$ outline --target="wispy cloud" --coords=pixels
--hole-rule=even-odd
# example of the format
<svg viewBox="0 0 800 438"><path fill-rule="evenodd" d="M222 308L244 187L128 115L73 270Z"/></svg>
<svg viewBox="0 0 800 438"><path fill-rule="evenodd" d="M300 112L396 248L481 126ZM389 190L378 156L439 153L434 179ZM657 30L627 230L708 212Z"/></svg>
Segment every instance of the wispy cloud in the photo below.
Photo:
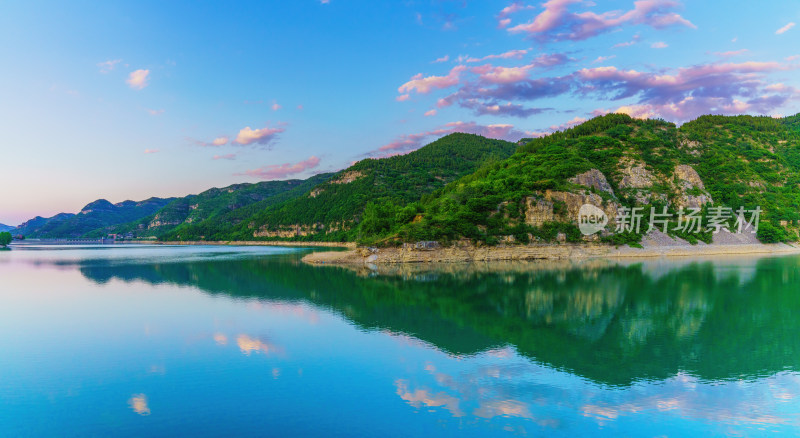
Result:
<svg viewBox="0 0 800 438"><path fill-rule="evenodd" d="M731 114L748 112L766 114L772 113L791 99L800 99L796 90L771 87L767 77L772 73L796 69L800 66L790 63L746 61L737 63L715 62L674 69L646 71L620 69L612 65L582 69L561 76L537 77L533 74L538 66L565 63L569 60L562 55L542 55L530 64L517 67L499 67L484 65L471 68L459 78L458 89L436 101L436 108L444 108L455 104L471 110L476 115L527 117L547 111L552 108L530 106L524 103L566 95L582 99L620 101L620 110L638 116L647 114L680 122L708 113ZM741 52L721 53L731 57ZM596 62L608 60L600 57Z"/></svg>
<svg viewBox="0 0 800 438"><path fill-rule="evenodd" d="M667 43L663 42L656 42L652 44L651 43L651 48L657 49L661 49L669 47Z"/></svg>
<svg viewBox="0 0 800 438"><path fill-rule="evenodd" d="M641 35L637 34L633 36L633 38L629 41L621 42L616 44L611 47L614 48L619 48L628 47L632 46L636 44L641 40Z"/></svg>
<svg viewBox="0 0 800 438"><path fill-rule="evenodd" d="M692 28L696 26L675 12L680 3L674 0L641 0L634 2L634 8L626 12L612 11L598 13L587 11L576 13L569 11L573 5L582 4L587 6L595 3L580 0L550 0L543 4L544 10L540 13L530 22L507 28L510 33L522 33L533 39L541 42L562 41L580 41L612 31L626 24L646 25L658 29L673 26L682 26Z"/></svg>
<svg viewBox="0 0 800 438"><path fill-rule="evenodd" d="M424 117L425 115L427 117L434 116L437 114L437 110L436 109L432 109L424 113Z"/></svg>
<svg viewBox="0 0 800 438"><path fill-rule="evenodd" d="M627 113L635 117L661 117L675 121L685 121L707 113L734 114L749 112L769 114L792 98L798 98L797 91L791 88L780 88L765 81L764 74L797 68L795 66L773 62L749 62L738 63L713 63L682 68L672 72L644 72L618 69L612 66L580 70L575 74L577 93L586 97L605 98L616 100L635 98L638 102L621 106L617 111Z"/></svg>
<svg viewBox="0 0 800 438"><path fill-rule="evenodd" d="M130 73L126 82L130 88L140 90L144 88L149 85L149 75L150 71L146 69L140 69L134 71Z"/></svg>
<svg viewBox="0 0 800 438"><path fill-rule="evenodd" d="M277 135L285 131L285 129L281 127L272 128L268 127L257 129L252 129L248 126L240 130L232 144L241 145L245 145L258 144L263 146L267 146L277 138Z"/></svg>
<svg viewBox="0 0 800 438"><path fill-rule="evenodd" d="M775 35L780 35L788 31L793 28L796 24L793 22L791 22L775 31Z"/></svg>
<svg viewBox="0 0 800 438"><path fill-rule="evenodd" d="M229 154L219 155L215 155L211 158L214 160L233 160L237 157L235 153L231 153Z"/></svg>
<svg viewBox="0 0 800 438"><path fill-rule="evenodd" d="M520 49L518 50L511 50L503 53L497 54L493 54L485 56L481 58L468 58L463 61L468 63L472 63L481 62L494 59L521 59L530 51L527 49Z"/></svg>
<svg viewBox="0 0 800 438"><path fill-rule="evenodd" d="M729 58L742 55L748 52L750 50L746 49L742 49L733 51L717 52L713 52L713 56L714 55L721 58Z"/></svg>
<svg viewBox="0 0 800 438"><path fill-rule="evenodd" d="M616 55L611 55L609 56L599 56L594 60L591 62L595 64L598 63L602 63L609 60L616 58Z"/></svg>
<svg viewBox="0 0 800 438"><path fill-rule="evenodd" d="M226 145L230 140L228 136L219 136L208 142L195 140L191 140L195 145L203 147L218 147Z"/></svg>
<svg viewBox="0 0 800 438"><path fill-rule="evenodd" d="M417 133L401 135L393 141L382 146L365 155L380 158L409 153L420 148L426 143L448 134L459 132L476 134L491 138L515 141L523 137L525 133L514 128L514 126L509 124L498 124L482 125L475 122L467 122L458 121L448 123L432 130Z"/></svg>
<svg viewBox="0 0 800 438"><path fill-rule="evenodd" d="M458 84L460 75L468 67L460 65L452 68L447 76L433 76L423 77L423 73L419 73L411 78L412 79L399 87L398 91L401 95L416 91L417 93L426 94L433 90L450 87Z"/></svg>
<svg viewBox="0 0 800 438"><path fill-rule="evenodd" d="M158 149L145 149L144 152L146 154L153 154L158 153L161 151Z"/></svg>
<svg viewBox="0 0 800 438"><path fill-rule="evenodd" d="M101 73L105 74L111 72L115 68L117 64L121 62L120 58L115 60L109 60L102 62L98 63L97 65L99 68Z"/></svg>
<svg viewBox="0 0 800 438"><path fill-rule="evenodd" d="M239 175L245 175L255 177L266 180L281 179L304 172L311 169L318 167L320 160L317 156L312 156L306 160L295 163L286 163L279 165L268 165L257 169L249 170Z"/></svg>
<svg viewBox="0 0 800 438"><path fill-rule="evenodd" d="M166 111L163 109L147 109L147 111L150 115L155 116L157 116L162 114Z"/></svg>
<svg viewBox="0 0 800 438"><path fill-rule="evenodd" d="M441 57L434 60L432 63L440 63L447 62L449 59L449 55L445 55Z"/></svg>
<svg viewBox="0 0 800 438"><path fill-rule="evenodd" d="M461 86L456 92L439 99L435 105L440 109L456 103L462 107L471 109L477 115L503 115L517 117L526 117L543 112L543 108L528 108L511 101L518 100L532 100L545 97L561 95L570 90L570 78L531 79L532 72L564 64L572 60L563 54L542 54L523 66L510 67L496 66L488 64L473 67L468 70L468 74L453 84Z"/></svg>
<svg viewBox="0 0 800 438"><path fill-rule="evenodd" d="M280 105L275 101L273 101L271 108L273 111L277 111L283 107Z"/></svg>
<svg viewBox="0 0 800 438"><path fill-rule="evenodd" d="M511 22L510 16L519 12L523 10L530 9L534 9L534 6L526 5L522 2L517 1L504 8L500 11L496 17L498 24L498 28L502 29L507 27Z"/></svg>

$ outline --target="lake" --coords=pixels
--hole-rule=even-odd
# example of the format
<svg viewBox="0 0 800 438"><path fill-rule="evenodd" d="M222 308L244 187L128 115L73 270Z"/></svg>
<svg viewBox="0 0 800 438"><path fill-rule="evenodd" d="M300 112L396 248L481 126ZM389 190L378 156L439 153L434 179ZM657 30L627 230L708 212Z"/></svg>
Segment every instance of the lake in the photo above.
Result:
<svg viewBox="0 0 800 438"><path fill-rule="evenodd" d="M506 263L439 266L400 266L377 270L308 266L299 261L308 250L298 248L110 245L106 246L26 246L0 252L0 436L519 436L753 436L799 434L800 426L800 258L793 256L626 262Z"/></svg>

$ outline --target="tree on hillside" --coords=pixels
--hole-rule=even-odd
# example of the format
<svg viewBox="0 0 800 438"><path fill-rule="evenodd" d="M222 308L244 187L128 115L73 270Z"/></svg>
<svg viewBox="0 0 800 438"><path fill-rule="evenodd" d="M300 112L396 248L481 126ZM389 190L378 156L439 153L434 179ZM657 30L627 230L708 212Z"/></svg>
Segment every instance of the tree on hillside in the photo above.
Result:
<svg viewBox="0 0 800 438"><path fill-rule="evenodd" d="M0 247L6 248L11 242L12 241L12 237L11 233L7 232L0 232Z"/></svg>

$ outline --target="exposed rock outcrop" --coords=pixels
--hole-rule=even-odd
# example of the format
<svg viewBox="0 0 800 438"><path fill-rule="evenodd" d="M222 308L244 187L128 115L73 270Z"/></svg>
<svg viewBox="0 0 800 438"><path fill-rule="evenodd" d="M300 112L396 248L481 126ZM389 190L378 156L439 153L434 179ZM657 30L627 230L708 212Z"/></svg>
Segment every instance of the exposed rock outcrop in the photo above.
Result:
<svg viewBox="0 0 800 438"><path fill-rule="evenodd" d="M631 188L638 189L649 188L653 186L654 176L644 165L644 163L629 163L629 165L621 169L623 176L619 185L620 188Z"/></svg>
<svg viewBox="0 0 800 438"><path fill-rule="evenodd" d="M344 173L338 178L329 182L332 184L345 184L350 183L364 176L363 172L357 171L350 171Z"/></svg>
<svg viewBox="0 0 800 438"><path fill-rule="evenodd" d="M585 204L591 204L603 210L609 218L609 223L613 225L619 206L616 202L604 201L600 195L593 193L577 193L547 190L542 194L526 198L525 224L537 227L542 225L546 222L556 221L576 223L581 206ZM555 208L556 202L563 203L565 207L564 211L556 212Z"/></svg>
<svg viewBox="0 0 800 438"><path fill-rule="evenodd" d="M614 195L613 189L607 180L604 174L597 169L591 169L584 173L577 175L568 181L572 183L595 188L596 190L605 192Z"/></svg>
<svg viewBox="0 0 800 438"><path fill-rule="evenodd" d="M676 200L676 206L686 208L700 208L706 204L714 202L711 197L705 190L705 186L695 169L688 165L678 165L675 170L674 174L676 181L679 195ZM696 193L701 190L701 193Z"/></svg>

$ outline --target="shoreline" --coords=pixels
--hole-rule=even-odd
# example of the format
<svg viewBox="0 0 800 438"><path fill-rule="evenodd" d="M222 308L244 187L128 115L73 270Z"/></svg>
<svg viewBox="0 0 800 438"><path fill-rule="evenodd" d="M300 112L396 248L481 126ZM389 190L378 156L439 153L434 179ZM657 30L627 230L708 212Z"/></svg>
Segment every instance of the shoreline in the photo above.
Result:
<svg viewBox="0 0 800 438"><path fill-rule="evenodd" d="M302 258L303 262L315 265L375 265L447 263L544 260L581 260L601 258L608 259L715 256L724 255L777 255L800 254L800 247L787 244L762 244L716 244L689 246L656 246L641 248L634 248L626 246L618 247L596 244L551 244L520 246L492 247L477 247L469 245L455 246L429 250L416 250L405 248L382 248L372 251L365 248L359 248L348 251L323 251L310 253Z"/></svg>
<svg viewBox="0 0 800 438"><path fill-rule="evenodd" d="M190 246L195 245L237 246L274 246L297 247L325 247L329 248L333 247L354 249L357 248L357 244L353 242L311 242L289 241L127 241L119 243L130 244L163 245Z"/></svg>

